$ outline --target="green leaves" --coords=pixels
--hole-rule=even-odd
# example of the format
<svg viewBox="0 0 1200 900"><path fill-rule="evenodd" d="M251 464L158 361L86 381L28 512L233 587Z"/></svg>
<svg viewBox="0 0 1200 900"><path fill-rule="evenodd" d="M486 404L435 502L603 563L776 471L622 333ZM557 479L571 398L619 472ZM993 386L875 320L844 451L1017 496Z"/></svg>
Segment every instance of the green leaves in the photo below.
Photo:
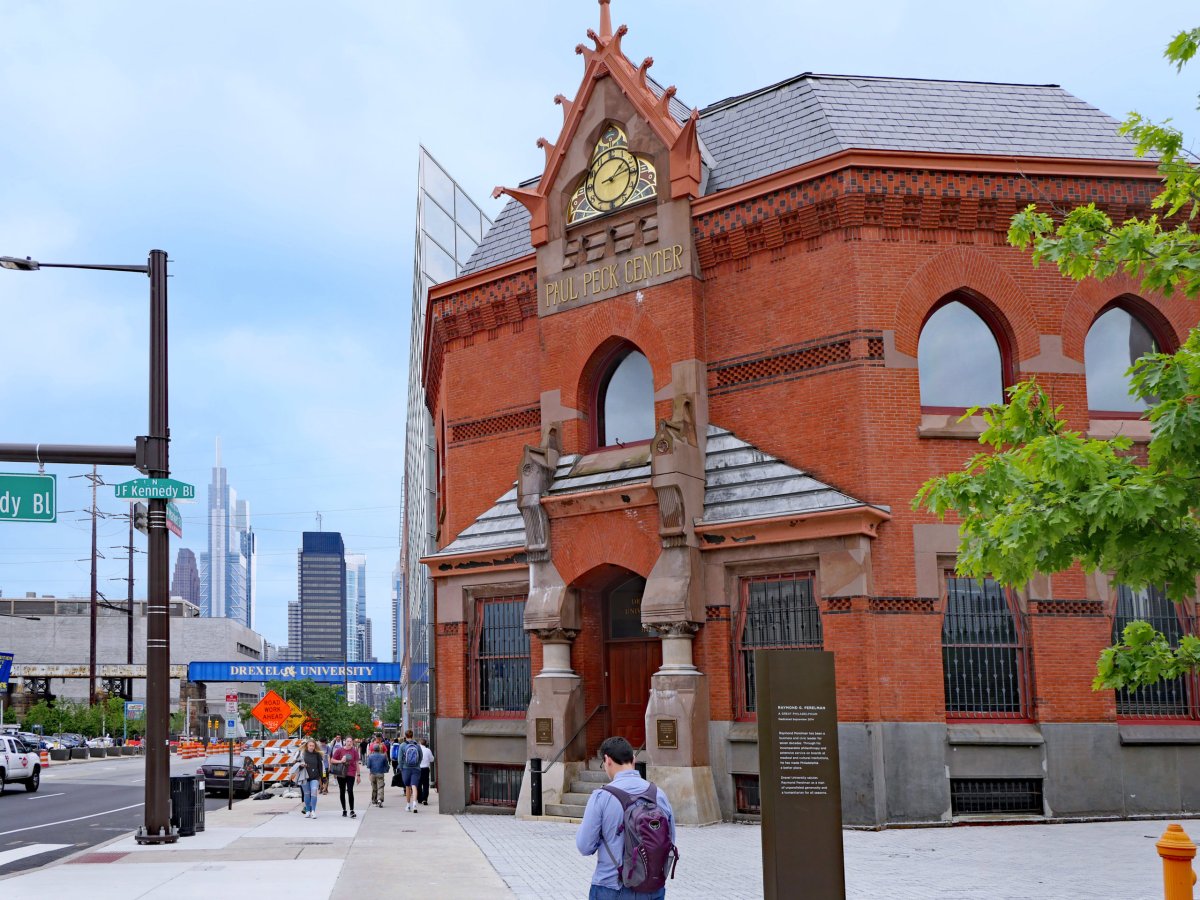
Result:
<svg viewBox="0 0 1200 900"><path fill-rule="evenodd" d="M1200 639L1190 635L1183 636L1177 648L1173 648L1167 638L1147 623L1139 621L1130 623L1122 632L1122 642L1103 651L1097 665L1097 674L1093 681L1093 690L1116 689L1132 690L1150 685L1162 680L1172 680L1196 670L1200 665Z"/></svg>

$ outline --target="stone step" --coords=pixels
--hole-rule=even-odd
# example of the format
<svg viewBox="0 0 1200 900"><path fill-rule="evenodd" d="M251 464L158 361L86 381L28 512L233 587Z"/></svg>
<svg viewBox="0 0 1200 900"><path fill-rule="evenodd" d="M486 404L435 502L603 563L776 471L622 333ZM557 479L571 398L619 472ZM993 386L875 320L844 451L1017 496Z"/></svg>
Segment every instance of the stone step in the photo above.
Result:
<svg viewBox="0 0 1200 900"><path fill-rule="evenodd" d="M586 766L586 770L589 771L604 773L603 761L592 757L587 760Z"/></svg>
<svg viewBox="0 0 1200 900"><path fill-rule="evenodd" d="M577 820L581 820L585 812L585 806L566 804L546 804L545 809L546 815L556 817Z"/></svg>
<svg viewBox="0 0 1200 900"><path fill-rule="evenodd" d="M570 793L582 795L586 797L596 790L602 789L603 785L595 782L587 782L575 781L570 783Z"/></svg>
<svg viewBox="0 0 1200 900"><path fill-rule="evenodd" d="M573 805L582 807L586 805L591 795L591 792L575 792L573 791L562 795L562 801L564 805Z"/></svg>
<svg viewBox="0 0 1200 900"><path fill-rule="evenodd" d="M579 771L577 780L581 782L595 783L601 785L608 783L609 779L605 773L588 770Z"/></svg>

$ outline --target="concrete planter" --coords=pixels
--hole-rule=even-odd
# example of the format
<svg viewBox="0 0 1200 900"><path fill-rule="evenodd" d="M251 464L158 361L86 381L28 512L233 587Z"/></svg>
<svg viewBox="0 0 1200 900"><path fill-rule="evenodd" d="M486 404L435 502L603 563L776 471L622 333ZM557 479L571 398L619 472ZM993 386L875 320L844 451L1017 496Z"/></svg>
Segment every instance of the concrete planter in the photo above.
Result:
<svg viewBox="0 0 1200 900"><path fill-rule="evenodd" d="M51 762L60 762L68 760L71 756L71 752L69 748L63 748L59 749L52 749L49 751Z"/></svg>
<svg viewBox="0 0 1200 900"><path fill-rule="evenodd" d="M82 747L77 747L75 748L71 748L70 753L70 759L88 759L88 748Z"/></svg>
<svg viewBox="0 0 1200 900"><path fill-rule="evenodd" d="M125 746L120 749L122 756L135 756L138 754L139 748L134 746Z"/></svg>
<svg viewBox="0 0 1200 900"><path fill-rule="evenodd" d="M91 758L106 758L108 754L107 748L101 748L88 748L88 753Z"/></svg>

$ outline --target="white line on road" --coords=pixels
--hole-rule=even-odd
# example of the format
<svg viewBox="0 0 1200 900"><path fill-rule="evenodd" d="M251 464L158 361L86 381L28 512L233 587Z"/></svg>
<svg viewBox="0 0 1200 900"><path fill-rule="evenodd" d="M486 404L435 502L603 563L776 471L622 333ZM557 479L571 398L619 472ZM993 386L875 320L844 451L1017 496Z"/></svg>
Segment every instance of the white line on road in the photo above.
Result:
<svg viewBox="0 0 1200 900"><path fill-rule="evenodd" d="M0 852L0 867L28 857L65 848L74 845L66 844L31 844L12 850Z"/></svg>
<svg viewBox="0 0 1200 900"><path fill-rule="evenodd" d="M62 796L65 795L65 792L57 792L59 793L43 794L35 794L25 799L30 800L44 799L50 797Z"/></svg>
<svg viewBox="0 0 1200 900"><path fill-rule="evenodd" d="M139 807L143 806L143 803L137 803L131 805L110 810L64 820L21 828L0 832L0 837L11 834L79 821Z"/></svg>

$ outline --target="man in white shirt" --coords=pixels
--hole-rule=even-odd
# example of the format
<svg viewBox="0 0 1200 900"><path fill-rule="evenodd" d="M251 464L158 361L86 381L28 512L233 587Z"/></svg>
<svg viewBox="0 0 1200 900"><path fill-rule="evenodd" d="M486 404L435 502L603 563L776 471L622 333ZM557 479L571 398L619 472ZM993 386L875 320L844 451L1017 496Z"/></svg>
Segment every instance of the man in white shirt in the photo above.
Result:
<svg viewBox="0 0 1200 900"><path fill-rule="evenodd" d="M431 766L435 756L428 745L427 739L421 737L420 741L422 757L421 761L420 778L417 794L417 801L423 805L428 805L428 800L431 781Z"/></svg>

